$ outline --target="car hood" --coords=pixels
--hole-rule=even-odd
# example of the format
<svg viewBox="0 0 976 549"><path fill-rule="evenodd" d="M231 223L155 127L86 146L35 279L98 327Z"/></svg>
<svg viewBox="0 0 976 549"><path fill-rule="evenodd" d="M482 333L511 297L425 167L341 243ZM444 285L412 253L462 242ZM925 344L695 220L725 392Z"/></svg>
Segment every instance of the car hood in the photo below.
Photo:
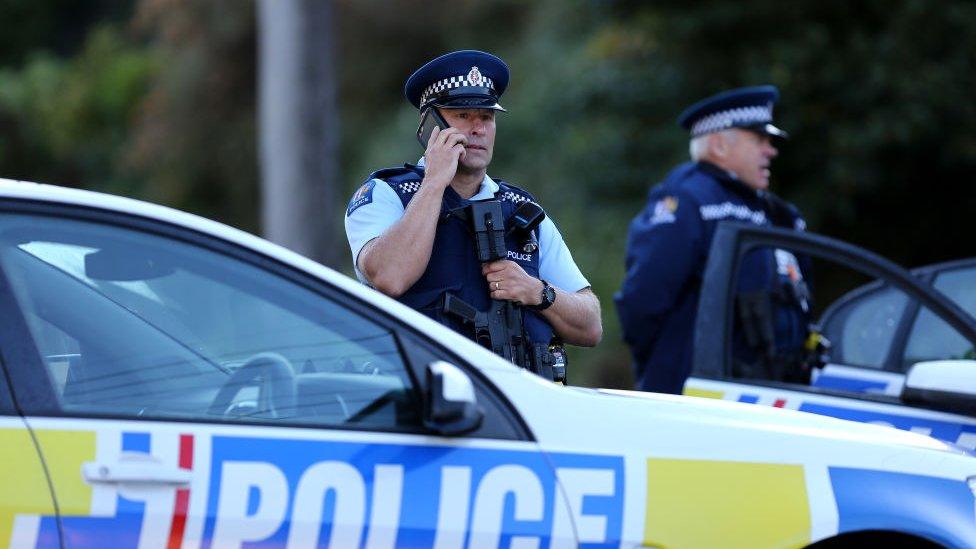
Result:
<svg viewBox="0 0 976 549"><path fill-rule="evenodd" d="M960 479L976 474L976 460L966 450L930 437L889 427L848 421L798 411L704 398L629 391L568 388L545 382L530 374L495 371L491 375L520 409L540 444L554 450L578 447L581 436L596 453L615 453L615 449L647 456L693 459L720 455L723 460L757 461L851 467L901 471Z"/></svg>

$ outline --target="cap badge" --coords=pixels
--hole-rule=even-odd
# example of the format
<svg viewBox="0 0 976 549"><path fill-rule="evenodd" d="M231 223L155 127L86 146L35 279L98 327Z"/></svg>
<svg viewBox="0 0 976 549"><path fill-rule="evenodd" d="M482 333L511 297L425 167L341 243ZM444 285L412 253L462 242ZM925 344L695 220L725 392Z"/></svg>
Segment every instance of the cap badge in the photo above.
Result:
<svg viewBox="0 0 976 549"><path fill-rule="evenodd" d="M482 82L482 76L477 66L473 66L469 72L467 76L470 83L476 86L480 85Z"/></svg>

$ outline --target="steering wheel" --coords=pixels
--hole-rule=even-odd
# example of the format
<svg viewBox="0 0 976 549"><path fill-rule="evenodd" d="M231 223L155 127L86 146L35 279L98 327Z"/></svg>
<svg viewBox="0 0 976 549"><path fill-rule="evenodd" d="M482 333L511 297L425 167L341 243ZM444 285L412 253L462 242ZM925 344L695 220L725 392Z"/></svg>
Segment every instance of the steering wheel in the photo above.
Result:
<svg viewBox="0 0 976 549"><path fill-rule="evenodd" d="M218 392L208 410L209 415L228 417L234 397L244 388L259 383L258 409L262 416L277 420L286 411L295 409L297 391L294 371L289 361L277 353L266 352L252 356L230 376Z"/></svg>

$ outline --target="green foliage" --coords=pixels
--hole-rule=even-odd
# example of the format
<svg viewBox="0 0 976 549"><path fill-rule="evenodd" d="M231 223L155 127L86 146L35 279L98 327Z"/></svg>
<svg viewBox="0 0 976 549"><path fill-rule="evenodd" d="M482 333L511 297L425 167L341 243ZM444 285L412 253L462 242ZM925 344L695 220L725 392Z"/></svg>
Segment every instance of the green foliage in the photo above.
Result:
<svg viewBox="0 0 976 549"><path fill-rule="evenodd" d="M127 125L144 93L153 67L152 57L147 51L132 47L113 25L105 25L92 30L78 56L64 60L45 52L38 52L29 58L20 70L0 69L0 122L5 128L0 146L0 165L7 176L101 189L124 194L132 189L131 180L122 168L121 150L127 139Z"/></svg>
<svg viewBox="0 0 976 549"><path fill-rule="evenodd" d="M139 175L141 185L135 196L201 214L252 232L258 232L259 201L256 109L257 83L255 9L253 2L236 0L144 0L138 3L134 19L136 27L147 36L158 61L158 67L142 100L139 115L131 124L132 139L125 148L127 167Z"/></svg>
<svg viewBox="0 0 976 549"><path fill-rule="evenodd" d="M621 342L612 297L623 276L622 260L627 223L643 206L647 190L687 155L687 136L674 124L677 113L697 99L732 86L773 83L784 93L776 117L792 136L774 165L773 189L802 208L814 230L857 243L911 265L971 255L969 218L976 206L971 180L976 170L976 41L976 3L966 1L842 2L747 0L738 1L512 0L409 1L339 0L336 5L341 121L340 195L351 193L371 170L418 159L420 151L413 137L418 114L402 97L402 82L421 62L452 49L473 48L496 52L512 66L512 80L504 101L491 173L531 189L555 220L603 305L605 340L595 349L570 351L572 383L629 387L629 356ZM235 0L159 0L86 2L10 0L0 12L0 174L96 188L179 206L253 231L257 227L256 80L254 3Z"/></svg>
<svg viewBox="0 0 976 549"><path fill-rule="evenodd" d="M4 0L0 5L0 53L0 67L18 67L40 50L59 56L74 56L82 49L88 33L92 27L107 23L117 24L126 21L131 15L131 0L86 0L82 2L75 0Z"/></svg>

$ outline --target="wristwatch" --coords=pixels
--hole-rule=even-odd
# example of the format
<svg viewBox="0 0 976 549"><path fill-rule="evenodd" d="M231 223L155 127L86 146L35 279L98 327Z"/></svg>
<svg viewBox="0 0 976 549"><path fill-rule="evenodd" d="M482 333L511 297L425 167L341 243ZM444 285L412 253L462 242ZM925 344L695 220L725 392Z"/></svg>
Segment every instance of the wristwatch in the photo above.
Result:
<svg viewBox="0 0 976 549"><path fill-rule="evenodd" d="M553 304L556 298L556 293L554 288L545 280L540 280L543 284L543 288L541 292L541 302L536 305L529 305L528 308L537 311L545 310Z"/></svg>

